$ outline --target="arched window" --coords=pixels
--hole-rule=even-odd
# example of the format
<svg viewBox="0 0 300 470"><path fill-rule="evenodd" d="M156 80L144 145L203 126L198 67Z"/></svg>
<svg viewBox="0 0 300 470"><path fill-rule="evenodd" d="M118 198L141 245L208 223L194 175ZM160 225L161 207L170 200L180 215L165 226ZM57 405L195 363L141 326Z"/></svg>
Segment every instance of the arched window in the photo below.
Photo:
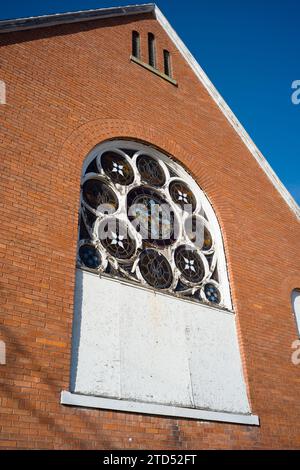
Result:
<svg viewBox="0 0 300 470"><path fill-rule="evenodd" d="M155 68L156 68L156 50L155 37L153 33L148 33L148 49L149 61L149 65Z"/></svg>
<svg viewBox="0 0 300 470"><path fill-rule="evenodd" d="M164 60L164 71L165 75L169 76L170 78L172 77L171 62L171 57L169 51L165 49L163 52Z"/></svg>
<svg viewBox="0 0 300 470"><path fill-rule="evenodd" d="M140 59L141 55L140 50L140 35L137 31L133 31L132 34L132 54L135 58Z"/></svg>
<svg viewBox="0 0 300 470"><path fill-rule="evenodd" d="M78 252L78 262L80 268L116 277L173 295L199 302L230 308L231 304L221 235L214 213L207 199L199 187L191 177L182 167L160 152L150 147L134 142L106 142L98 147L87 159L82 180L80 238Z"/></svg>
<svg viewBox="0 0 300 470"><path fill-rule="evenodd" d="M64 393L62 403L155 414L201 418L210 410L212 419L258 424L257 417L251 416L242 369L234 314L232 311L226 265L220 228L210 203L198 185L182 166L158 150L149 145L127 140L118 140L101 143L91 151L83 166L81 193L80 224L77 263L72 344L71 393Z"/></svg>

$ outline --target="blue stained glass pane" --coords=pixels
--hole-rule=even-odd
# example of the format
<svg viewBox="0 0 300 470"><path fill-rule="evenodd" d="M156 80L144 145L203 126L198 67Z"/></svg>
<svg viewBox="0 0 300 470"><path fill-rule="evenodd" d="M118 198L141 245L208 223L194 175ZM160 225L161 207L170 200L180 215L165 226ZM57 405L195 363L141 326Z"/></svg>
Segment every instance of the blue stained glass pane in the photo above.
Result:
<svg viewBox="0 0 300 470"><path fill-rule="evenodd" d="M217 288L217 287L212 284L207 284L204 288L204 292L207 299L210 302L218 304L220 303L220 294Z"/></svg>
<svg viewBox="0 0 300 470"><path fill-rule="evenodd" d="M101 262L101 256L99 252L94 246L90 245L84 245L80 247L79 251L79 255L82 262L85 266L91 269L96 269L100 266Z"/></svg>

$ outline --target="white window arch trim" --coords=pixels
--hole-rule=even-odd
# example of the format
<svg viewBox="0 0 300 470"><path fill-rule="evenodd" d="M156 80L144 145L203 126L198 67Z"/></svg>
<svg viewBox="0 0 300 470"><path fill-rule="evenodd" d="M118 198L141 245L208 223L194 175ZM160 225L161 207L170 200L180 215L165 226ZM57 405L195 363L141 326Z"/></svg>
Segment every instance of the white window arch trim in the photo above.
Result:
<svg viewBox="0 0 300 470"><path fill-rule="evenodd" d="M154 147L149 143L144 143L131 139L114 139L97 144L88 155L85 160L82 167L82 182L97 175L95 173L91 173L85 177L88 166L100 155L108 151L114 151L117 149L132 150L133 148L137 152L146 154L161 162L176 173L178 177L185 181L195 196L197 203L200 203L208 220L214 243L214 249L217 262L217 269L219 281L219 285L222 297L222 304L218 305L208 304L213 308L224 308L232 312L233 310L227 266L223 240L221 229L214 210L206 195L197 183L179 161L178 163L161 151ZM132 165L135 173L135 178L138 171L134 165ZM158 290L157 293L165 293ZM82 203L82 198L80 202L80 208ZM181 300L185 300L182 296ZM128 282L123 280L121 282ZM141 285L140 287L146 287Z"/></svg>

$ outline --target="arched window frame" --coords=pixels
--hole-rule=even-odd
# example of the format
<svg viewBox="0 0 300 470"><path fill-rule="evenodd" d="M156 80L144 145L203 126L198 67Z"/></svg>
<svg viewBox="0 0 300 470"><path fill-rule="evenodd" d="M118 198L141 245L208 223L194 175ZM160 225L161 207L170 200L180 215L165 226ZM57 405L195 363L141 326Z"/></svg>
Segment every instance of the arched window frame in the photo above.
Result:
<svg viewBox="0 0 300 470"><path fill-rule="evenodd" d="M102 143L96 146L87 157L83 165L82 180L82 185L88 179L93 177L94 173L85 174L89 165L96 159L97 163L103 153L117 149L123 149L124 152L120 151L126 158L130 158L126 154L126 150L135 149L138 154L145 153L150 156L168 166L171 171L173 171L186 182L195 195L202 207L210 226L210 230L214 240L214 249L217 261L217 270L218 282L222 298L221 304L214 307L224 308L232 311L232 306L229 282L226 261L222 236L218 221L214 211L209 201L204 193L194 180L181 164L176 162L168 157L162 152L150 146L134 141L113 140ZM126 189L122 188L123 195L121 197L125 198ZM81 206L83 202L81 195Z"/></svg>

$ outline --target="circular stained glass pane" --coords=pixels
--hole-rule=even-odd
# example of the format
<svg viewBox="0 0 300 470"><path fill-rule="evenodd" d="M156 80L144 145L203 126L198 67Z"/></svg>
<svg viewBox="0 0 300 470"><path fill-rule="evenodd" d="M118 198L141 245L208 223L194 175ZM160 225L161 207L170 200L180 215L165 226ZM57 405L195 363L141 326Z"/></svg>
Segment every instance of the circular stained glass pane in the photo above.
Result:
<svg viewBox="0 0 300 470"><path fill-rule="evenodd" d="M99 226L99 237L105 249L113 256L118 259L124 260L129 259L135 254L136 248L136 243L129 232L128 227L124 223L117 219L109 219Z"/></svg>
<svg viewBox="0 0 300 470"><path fill-rule="evenodd" d="M192 192L188 186L184 182L177 180L176 180L172 182L171 183L169 187L170 194L174 202L178 204L181 208L187 210L191 208L191 212L193 212L196 208L196 200Z"/></svg>
<svg viewBox="0 0 300 470"><path fill-rule="evenodd" d="M140 256L139 265L140 271L143 277L148 284L154 288L161 289L166 289L170 287L172 283L173 279L172 272L170 265L167 260L163 255L152 249L149 249L142 252Z"/></svg>
<svg viewBox="0 0 300 470"><path fill-rule="evenodd" d="M85 244L80 247L79 252L79 256L83 264L87 267L91 269L98 269L101 263L101 256L98 250L92 245Z"/></svg>
<svg viewBox="0 0 300 470"><path fill-rule="evenodd" d="M109 176L113 182L122 185L130 185L134 180L134 173L132 168L128 161L123 156L118 154L114 152L108 151L103 154L101 158L102 167L107 176Z"/></svg>
<svg viewBox="0 0 300 470"><path fill-rule="evenodd" d="M83 185L82 192L84 201L91 207L104 213L109 214L114 213L118 208L118 200L116 195L110 187L102 181L98 179L88 179Z"/></svg>
<svg viewBox="0 0 300 470"><path fill-rule="evenodd" d="M181 272L183 277L188 281L193 283L197 283L201 282L205 274L204 266L200 256L196 251L189 248L190 247L182 246L176 250L175 255L175 263L177 267Z"/></svg>
<svg viewBox="0 0 300 470"><path fill-rule="evenodd" d="M210 283L205 285L204 290L205 296L209 302L216 303L214 304L219 304L221 299L220 293L216 286L213 284Z"/></svg>
<svg viewBox="0 0 300 470"><path fill-rule="evenodd" d="M174 242L175 222L175 218L172 209L169 205L156 191L144 187L140 187L130 192L127 199L127 207L129 220L131 221L136 229L141 235L143 240L162 246L168 245Z"/></svg>
<svg viewBox="0 0 300 470"><path fill-rule="evenodd" d="M164 185L166 180L164 172L161 166L158 161L151 157L146 155L140 155L137 160L137 167L140 173L143 180L144 181L156 187L160 187Z"/></svg>
<svg viewBox="0 0 300 470"><path fill-rule="evenodd" d="M212 247L213 243L212 237L210 232L206 226L204 221L200 217L192 216L187 219L185 223L185 229L188 237L195 245L198 248L205 251L209 251Z"/></svg>

